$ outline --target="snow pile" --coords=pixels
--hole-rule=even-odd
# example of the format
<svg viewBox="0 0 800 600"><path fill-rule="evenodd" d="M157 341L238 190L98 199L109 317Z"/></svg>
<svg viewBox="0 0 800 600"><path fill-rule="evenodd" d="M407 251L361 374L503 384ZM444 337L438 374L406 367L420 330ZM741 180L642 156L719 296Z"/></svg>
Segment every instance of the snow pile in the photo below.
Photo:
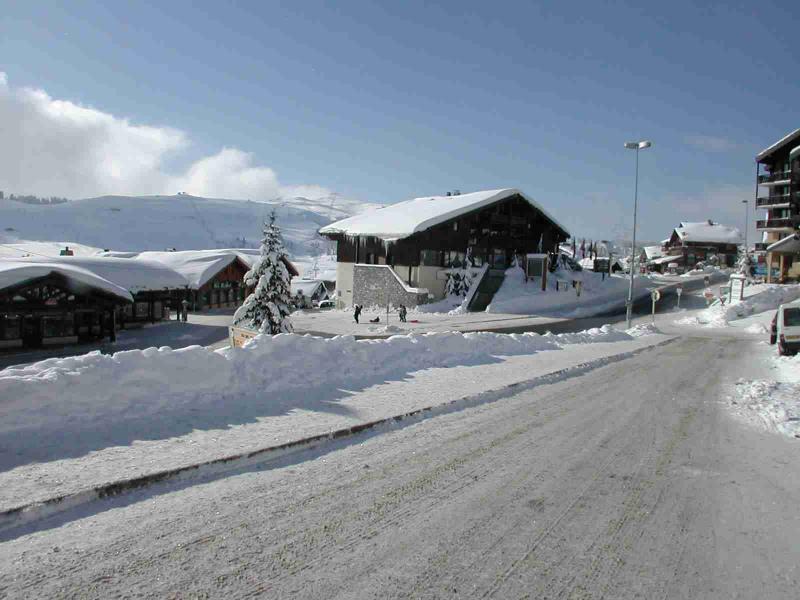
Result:
<svg viewBox="0 0 800 600"><path fill-rule="evenodd" d="M759 284L746 287L744 300L736 304L723 304L717 300L708 308L702 311L695 317L687 317L677 321L676 324L689 325L702 325L708 327L727 327L731 321L747 317L756 314L777 309L780 305L800 298L800 284L785 285L775 284Z"/></svg>
<svg viewBox="0 0 800 600"><path fill-rule="evenodd" d="M744 329L745 332L751 334L764 334L769 333L769 328L765 324L761 323L753 323Z"/></svg>
<svg viewBox="0 0 800 600"><path fill-rule="evenodd" d="M546 291L541 290L541 280L530 280L526 282L522 268L512 267L506 271L505 280L485 311L493 313L516 314L538 314L569 317L584 317L599 314L625 305L629 283L628 276L610 276L586 270L574 271L563 269L548 274ZM636 298L648 295L654 284L648 277L636 277ZM571 286L573 281L581 281L581 295L577 296L576 289Z"/></svg>
<svg viewBox="0 0 800 600"><path fill-rule="evenodd" d="M759 380L739 380L736 385L736 396L731 401L732 407L739 416L751 422L755 421L767 429L792 437L800 438L800 383L783 382Z"/></svg>
<svg viewBox="0 0 800 600"><path fill-rule="evenodd" d="M281 405L291 393L313 399L315 391L341 387L352 390L427 368L493 362L498 357L558 350L573 344L630 341L634 336L606 326L580 333L556 335L477 333L437 333L401 335L379 340L357 340L351 336L324 338L287 334L258 336L243 348L213 351L197 345L175 350L168 347L126 351L110 355L94 352L80 356L46 360L27 366L0 371L0 447L10 448L23 436L82 434L103 438L104 428L123 427L127 421L153 420L153 427L169 428L169 419L185 426L207 414L226 414L232 419L244 407Z"/></svg>
<svg viewBox="0 0 800 600"><path fill-rule="evenodd" d="M635 338L662 333L654 324L651 323L647 324L639 324L625 331L627 334Z"/></svg>

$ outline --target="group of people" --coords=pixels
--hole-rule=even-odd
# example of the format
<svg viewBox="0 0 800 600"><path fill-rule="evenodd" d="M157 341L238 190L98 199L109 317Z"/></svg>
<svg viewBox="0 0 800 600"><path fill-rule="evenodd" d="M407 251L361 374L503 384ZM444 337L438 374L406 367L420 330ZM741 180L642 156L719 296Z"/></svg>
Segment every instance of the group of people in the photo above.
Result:
<svg viewBox="0 0 800 600"><path fill-rule="evenodd" d="M363 306L358 304L354 304L354 310L353 315L355 321L358 325L361 314L363 310ZM398 309L399 318L401 322L406 323L407 321L407 308L401 304ZM375 317L374 319L370 319L370 323L376 323L380 322L380 317Z"/></svg>

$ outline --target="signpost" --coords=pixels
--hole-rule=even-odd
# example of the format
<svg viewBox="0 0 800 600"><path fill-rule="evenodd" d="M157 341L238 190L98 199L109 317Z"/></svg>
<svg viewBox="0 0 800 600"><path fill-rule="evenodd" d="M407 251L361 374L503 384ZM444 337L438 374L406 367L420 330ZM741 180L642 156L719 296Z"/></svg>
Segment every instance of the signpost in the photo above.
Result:
<svg viewBox="0 0 800 600"><path fill-rule="evenodd" d="M730 276L729 297L729 304L735 304L743 300L743 294L745 279L745 275L735 274Z"/></svg>
<svg viewBox="0 0 800 600"><path fill-rule="evenodd" d="M652 320L655 325L655 314L656 302L660 300L661 296L660 291L657 289L651 291L652 309Z"/></svg>
<svg viewBox="0 0 800 600"><path fill-rule="evenodd" d="M682 293L682 284L679 283L676 288L677 300L677 308L680 309L680 301Z"/></svg>

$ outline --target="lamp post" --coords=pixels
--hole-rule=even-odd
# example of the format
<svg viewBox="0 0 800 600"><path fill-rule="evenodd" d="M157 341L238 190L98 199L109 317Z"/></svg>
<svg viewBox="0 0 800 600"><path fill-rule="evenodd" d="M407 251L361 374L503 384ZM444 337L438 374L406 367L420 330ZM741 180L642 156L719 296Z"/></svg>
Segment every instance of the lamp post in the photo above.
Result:
<svg viewBox="0 0 800 600"><path fill-rule="evenodd" d="M745 256L749 255L748 254L748 239L749 217L749 201L745 199L741 201L745 206L745 229L744 234L745 252Z"/></svg>
<svg viewBox="0 0 800 600"><path fill-rule="evenodd" d="M628 142L623 146L627 149L631 149L636 151L635 168L635 186L634 205L633 222L632 245L630 267L630 276L626 316L627 328L631 328L634 285L635 257L636 232L638 201L638 176L639 150L645 149L651 147L651 142L643 140L638 142Z"/></svg>

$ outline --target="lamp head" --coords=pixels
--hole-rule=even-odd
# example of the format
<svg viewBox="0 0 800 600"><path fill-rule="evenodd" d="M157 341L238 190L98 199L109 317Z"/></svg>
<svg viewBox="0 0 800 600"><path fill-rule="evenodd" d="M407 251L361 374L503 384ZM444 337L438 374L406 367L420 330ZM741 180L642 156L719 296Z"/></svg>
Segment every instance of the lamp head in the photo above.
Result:
<svg viewBox="0 0 800 600"><path fill-rule="evenodd" d="M626 149L645 149L651 147L652 143L649 141L644 140L637 142L628 142L624 145Z"/></svg>

